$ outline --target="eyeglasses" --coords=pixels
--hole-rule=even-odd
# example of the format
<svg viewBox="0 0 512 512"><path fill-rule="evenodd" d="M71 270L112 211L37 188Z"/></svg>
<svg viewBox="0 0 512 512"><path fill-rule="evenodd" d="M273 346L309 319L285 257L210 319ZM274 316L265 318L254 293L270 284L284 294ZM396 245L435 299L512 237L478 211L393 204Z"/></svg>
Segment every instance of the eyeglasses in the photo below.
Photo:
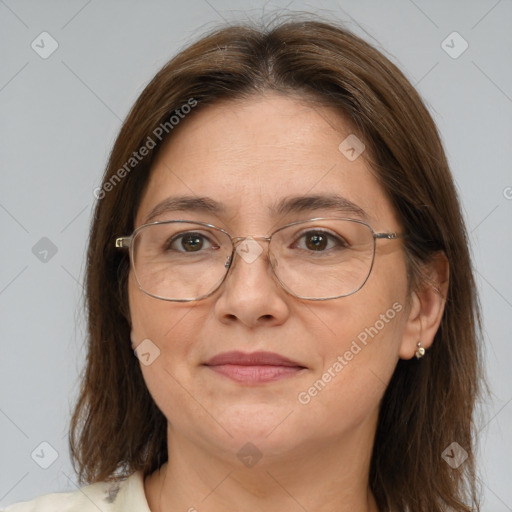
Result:
<svg viewBox="0 0 512 512"><path fill-rule="evenodd" d="M117 238L115 244L117 248L129 248L131 265L137 282L142 291L155 298L169 301L184 302L206 299L221 286L234 262L235 253L247 263L253 263L263 254L263 248L257 241L268 242L267 259L278 282L288 293L300 299L313 300L328 300L348 296L360 290L366 282L371 272L375 256L376 240L403 238L399 233L375 233L371 226L360 220L345 218L316 218L287 224L278 228L269 237L233 237L223 229L207 223L184 220L177 220L149 223L136 228L131 236Z"/></svg>

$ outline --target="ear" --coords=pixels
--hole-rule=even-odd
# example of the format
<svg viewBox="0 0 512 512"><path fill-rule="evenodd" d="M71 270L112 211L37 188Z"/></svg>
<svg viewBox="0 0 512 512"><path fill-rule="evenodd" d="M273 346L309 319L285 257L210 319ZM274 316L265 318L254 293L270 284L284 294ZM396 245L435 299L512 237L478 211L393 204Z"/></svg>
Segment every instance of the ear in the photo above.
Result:
<svg viewBox="0 0 512 512"><path fill-rule="evenodd" d="M411 292L408 316L399 353L400 359L411 359L416 353L418 340L426 351L431 346L442 319L448 290L449 278L449 264L445 254L441 251L435 254L430 261L422 266L422 274L425 278L419 289Z"/></svg>

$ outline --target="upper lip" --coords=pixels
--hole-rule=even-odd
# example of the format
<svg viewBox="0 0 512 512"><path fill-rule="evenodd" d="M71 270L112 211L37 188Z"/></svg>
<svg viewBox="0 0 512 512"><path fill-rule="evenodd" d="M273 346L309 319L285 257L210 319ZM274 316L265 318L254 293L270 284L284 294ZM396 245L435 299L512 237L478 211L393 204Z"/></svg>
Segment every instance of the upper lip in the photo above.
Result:
<svg viewBox="0 0 512 512"><path fill-rule="evenodd" d="M233 365L254 366L264 365L298 367L304 367L300 364L276 353L261 351L249 353L246 353L238 351L231 351L218 354L210 359L204 364L210 366L224 365L229 364Z"/></svg>

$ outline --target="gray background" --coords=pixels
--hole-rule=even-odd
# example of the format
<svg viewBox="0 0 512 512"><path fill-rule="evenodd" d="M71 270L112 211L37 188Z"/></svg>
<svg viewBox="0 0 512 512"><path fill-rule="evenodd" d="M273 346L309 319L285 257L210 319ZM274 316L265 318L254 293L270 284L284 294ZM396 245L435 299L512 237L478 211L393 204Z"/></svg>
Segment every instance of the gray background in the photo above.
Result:
<svg viewBox="0 0 512 512"><path fill-rule="evenodd" d="M94 197L109 151L125 115L145 84L175 52L224 19L253 19L276 9L307 10L346 21L347 26L379 48L400 67L422 95L440 129L464 207L476 267L485 323L486 364L493 397L482 405L478 425L480 475L485 497L484 511L512 511L512 387L510 325L512 314L511 268L512 238L510 226L512 215L512 0L453 1L397 0L387 2L346 0L309 3L297 1L237 2L230 0L148 1L28 1L0 0L0 158L1 180L0 197L1 249L0 282L0 507L44 493L76 489L76 481L69 460L66 433L78 385L77 376L84 359L84 323L81 306L84 253ZM58 49L45 60L30 45L45 30L58 42ZM465 53L453 58L464 46L461 39L443 41L456 30L469 45ZM53 450L39 443L48 442L59 455L47 470L39 466L52 462ZM45 237L57 248L56 254L41 252L48 244ZM51 48L49 38L45 38L45 51Z"/></svg>

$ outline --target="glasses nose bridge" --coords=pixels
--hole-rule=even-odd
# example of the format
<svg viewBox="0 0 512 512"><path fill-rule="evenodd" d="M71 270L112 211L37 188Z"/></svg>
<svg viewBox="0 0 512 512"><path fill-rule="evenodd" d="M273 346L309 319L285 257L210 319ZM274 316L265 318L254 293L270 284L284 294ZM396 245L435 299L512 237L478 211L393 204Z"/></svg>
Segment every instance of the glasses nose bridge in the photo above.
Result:
<svg viewBox="0 0 512 512"><path fill-rule="evenodd" d="M268 242L267 251L267 258L270 258L269 263L272 270L275 274L274 264L272 260L273 260L273 256L270 252L270 243L272 239L272 235L268 236L256 236L249 235L245 236L240 236L234 237L230 236L232 244L232 252L226 261L224 266L226 273L224 279L226 279L231 270L233 261L235 257L235 253L238 253L238 246L246 240L253 241L251 240Z"/></svg>
<svg viewBox="0 0 512 512"><path fill-rule="evenodd" d="M247 235L247 236L240 237L242 236L236 237L231 237L230 236L233 248L235 251L239 244L246 240L253 240L257 241L259 240L264 241L270 243L272 237Z"/></svg>

